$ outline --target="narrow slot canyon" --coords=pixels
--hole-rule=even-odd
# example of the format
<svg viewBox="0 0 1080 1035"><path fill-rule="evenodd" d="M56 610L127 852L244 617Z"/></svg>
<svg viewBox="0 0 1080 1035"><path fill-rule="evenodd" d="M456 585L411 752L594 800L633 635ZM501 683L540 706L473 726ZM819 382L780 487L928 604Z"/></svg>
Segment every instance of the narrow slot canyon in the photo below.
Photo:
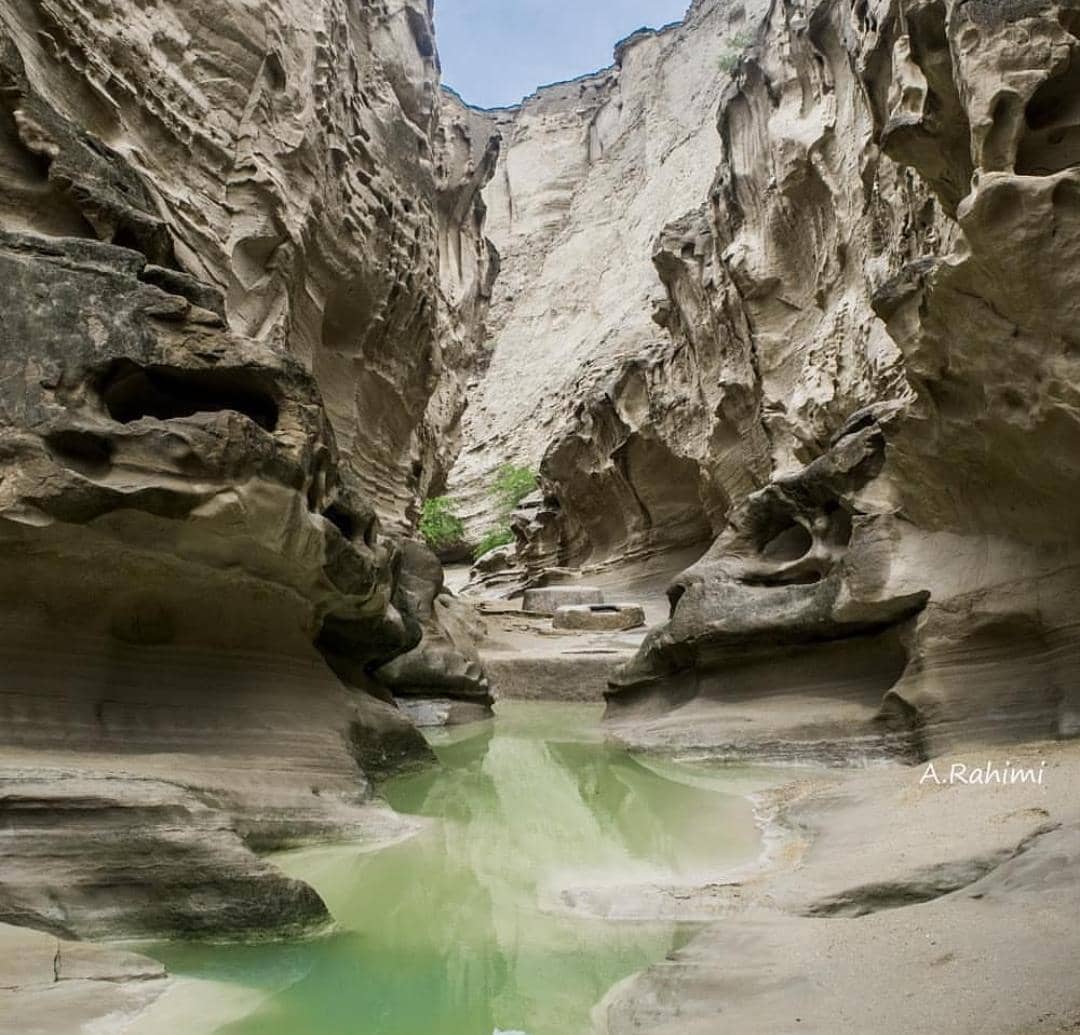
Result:
<svg viewBox="0 0 1080 1035"><path fill-rule="evenodd" d="M931 1035L1063 1035L1080 1027L1080 689L1080 534L1074 519L1080 484L1080 6L1073 0L629 0L531 5L484 0L0 0L0 1035Z"/></svg>

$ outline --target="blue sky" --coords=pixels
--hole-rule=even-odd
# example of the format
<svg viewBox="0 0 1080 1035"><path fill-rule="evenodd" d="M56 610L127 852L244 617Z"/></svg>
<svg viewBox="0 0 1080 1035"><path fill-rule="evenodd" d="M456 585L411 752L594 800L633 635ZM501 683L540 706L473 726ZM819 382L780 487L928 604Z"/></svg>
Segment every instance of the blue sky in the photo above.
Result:
<svg viewBox="0 0 1080 1035"><path fill-rule="evenodd" d="M443 69L443 81L474 106L489 107L513 104L542 84L569 79L611 64L614 43L642 26L658 27L683 17L690 0L435 0L437 42Z"/></svg>

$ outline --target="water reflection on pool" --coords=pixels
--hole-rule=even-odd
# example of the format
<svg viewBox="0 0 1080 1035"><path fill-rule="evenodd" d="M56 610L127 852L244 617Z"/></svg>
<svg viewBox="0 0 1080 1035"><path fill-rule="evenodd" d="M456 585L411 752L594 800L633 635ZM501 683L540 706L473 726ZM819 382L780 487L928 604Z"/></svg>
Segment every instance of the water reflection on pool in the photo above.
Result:
<svg viewBox="0 0 1080 1035"><path fill-rule="evenodd" d="M395 779L384 790L395 809L436 819L421 835L378 851L365 853L354 847L310 850L277 857L279 866L317 887L340 925L335 935L313 941L255 946L166 946L156 953L177 973L260 989L267 993L253 1013L217 1030L232 1035L486 1035L501 1031L540 1035L572 1035L590 1031L589 1011L613 984L679 946L689 932L671 923L612 922L558 910L562 888L601 883L626 885L713 873L751 858L758 844L748 801L721 791L722 781L674 780L670 769L646 768L627 752L604 743L598 728L600 710L585 705L505 703L495 722L432 737L442 768Z"/></svg>

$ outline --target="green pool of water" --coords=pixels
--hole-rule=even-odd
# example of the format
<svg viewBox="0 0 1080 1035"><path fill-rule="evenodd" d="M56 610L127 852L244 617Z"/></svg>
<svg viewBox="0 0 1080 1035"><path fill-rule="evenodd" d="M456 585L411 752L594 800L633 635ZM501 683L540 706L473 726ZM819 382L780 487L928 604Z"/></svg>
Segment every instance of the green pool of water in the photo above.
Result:
<svg viewBox="0 0 1080 1035"><path fill-rule="evenodd" d="M332 936L298 943L244 946L167 946L156 952L175 973L261 990L261 1003L243 1019L216 1028L223 1035L490 1035L498 1031L545 1035L575 1035L590 1031L590 1010L617 981L659 959L684 942L690 930L673 923L615 921L560 908L583 897L578 889L672 882L715 873L752 857L758 844L749 804L717 781L681 780L601 741L599 709L574 705L507 703L494 722L431 738L443 767L397 779L384 788L396 810L438 820L415 838L372 852L347 847L290 853L276 858L281 868L318 888L340 926Z"/></svg>

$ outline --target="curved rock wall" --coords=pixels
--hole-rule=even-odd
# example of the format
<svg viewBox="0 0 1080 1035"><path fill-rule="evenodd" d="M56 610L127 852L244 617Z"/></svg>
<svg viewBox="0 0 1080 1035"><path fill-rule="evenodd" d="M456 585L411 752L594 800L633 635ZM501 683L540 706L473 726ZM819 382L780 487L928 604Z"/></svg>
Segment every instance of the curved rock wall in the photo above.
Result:
<svg viewBox="0 0 1080 1035"><path fill-rule="evenodd" d="M249 848L368 830L369 776L429 756L422 739L371 673L418 644L422 627L400 578L401 548L379 530L407 531L428 485L446 478L465 376L481 326L494 259L483 237L481 190L498 146L440 93L428 2L315 3L36 1L0 5L0 547L0 696L4 830L12 833L0 917L65 933L233 932L253 927L290 928L326 919L319 897L257 862ZM105 849L118 837L131 847L123 863Z"/></svg>
<svg viewBox="0 0 1080 1035"><path fill-rule="evenodd" d="M747 489L767 473L767 445L761 440L745 454L749 464L727 464L710 446L710 417L721 398L716 381L745 382L747 374L733 359L705 359L673 347L667 334L651 320L652 308L667 304L650 259L652 241L662 226L705 197L719 154L714 115L740 35L764 5L697 0L684 24L637 34L618 46L615 66L571 82L542 88L518 107L486 113L504 140L495 176L485 192L489 233L503 260L488 319L490 364L471 398L464 420L464 448L449 484L473 538L498 518L489 488L495 470L506 461L539 468L564 509L562 541L544 554L547 563L578 564L707 541L722 522L727 503L712 468L723 465L734 489Z"/></svg>
<svg viewBox="0 0 1080 1035"><path fill-rule="evenodd" d="M505 145L486 197L503 262L490 313L491 363L465 418L465 448L450 480L474 534L494 519L487 483L502 461L539 465L544 492L514 517L519 581L559 569L625 564L677 546L714 544L672 589L672 619L617 678L612 710L637 714L694 700L721 700L748 664L768 683L768 645L783 645L785 680L810 703L797 728L762 730L768 742L816 743L840 738L925 754L953 735L1057 735L1076 731L1075 650L1068 604L1075 582L1076 533L1068 515L1077 491L1073 287L1077 264L1076 5L893 0L854 4L786 0L745 8L702 0L679 26L630 38L612 69L539 91L517 108L488 113ZM850 653L874 658L873 692L838 701L833 719L814 711L826 688L852 686L836 644L857 640ZM700 739L732 734L698 717Z"/></svg>
<svg viewBox="0 0 1080 1035"><path fill-rule="evenodd" d="M386 525L399 529L437 471L435 429L423 430L423 419L445 363L442 352L470 334L491 265L477 222L476 195L489 171L489 137L471 140L469 119L441 97L429 6L426 0L391 0L359 5L327 0L311 5L280 0L252 6L213 2L144 5L125 1L37 0L5 7L4 227L95 238L138 248L154 263L179 267L223 292L234 332L290 349L318 379L339 444ZM471 264L443 282L451 239L455 253L472 251Z"/></svg>
<svg viewBox="0 0 1080 1035"><path fill-rule="evenodd" d="M905 660L881 696L846 716L843 735L897 734L918 754L934 753L953 737L1063 736L1076 732L1076 642L1069 601L1076 589L1077 538L1069 515L1077 492L1073 295L1077 266L1080 170L1073 147L1078 14L1068 5L905 2L800 4L776 0L719 111L724 157L696 236L677 224L664 230L655 259L672 298L669 327L688 348L751 358L752 410L769 445L769 484L736 502L723 535L672 589L672 618L617 678L614 709L633 711L656 694L673 703L723 699L753 658L752 643L829 645L895 628ZM845 682L836 668L817 678L807 662L788 689L820 700ZM798 741L839 735L808 722L785 729L783 739ZM732 735L717 710L701 738L723 742ZM740 313L732 328L716 333L718 314ZM688 246L693 241L702 258L695 268Z"/></svg>

